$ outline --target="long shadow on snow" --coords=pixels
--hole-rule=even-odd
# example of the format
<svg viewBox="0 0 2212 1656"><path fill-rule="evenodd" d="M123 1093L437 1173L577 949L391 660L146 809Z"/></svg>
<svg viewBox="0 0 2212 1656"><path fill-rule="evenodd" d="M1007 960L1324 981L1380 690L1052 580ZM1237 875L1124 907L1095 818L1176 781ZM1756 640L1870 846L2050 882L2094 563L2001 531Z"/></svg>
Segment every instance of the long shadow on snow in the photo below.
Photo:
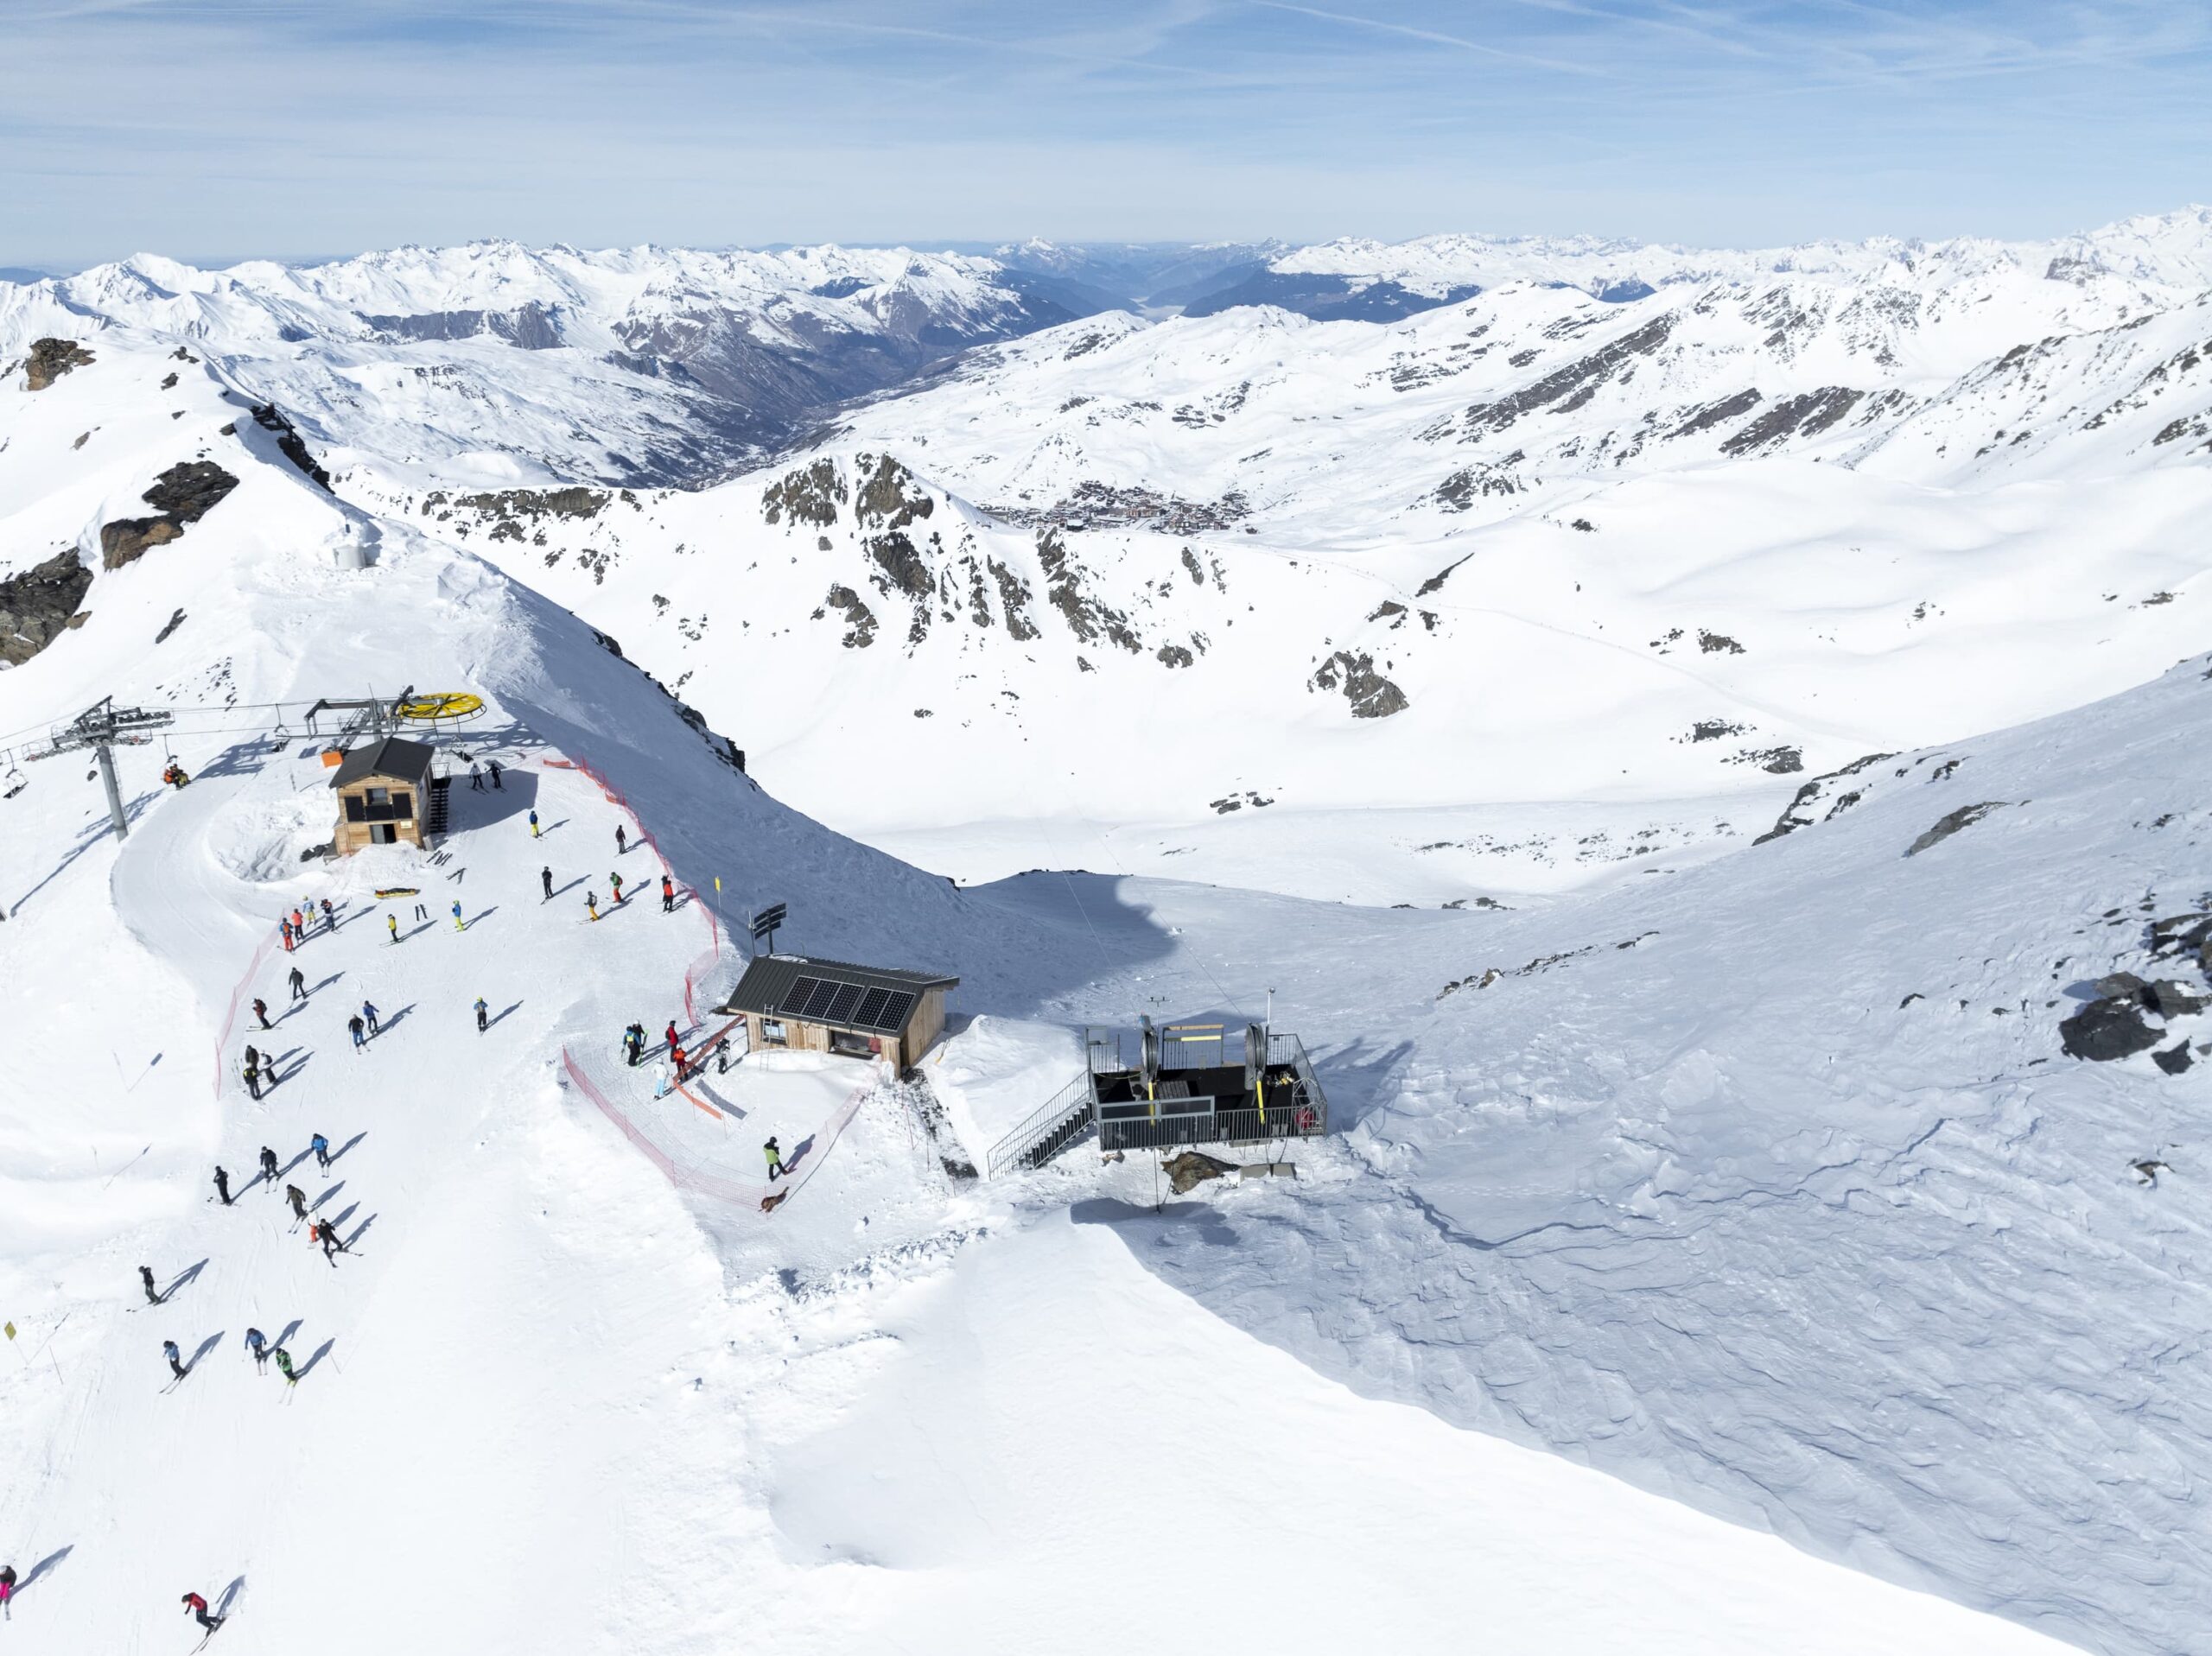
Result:
<svg viewBox="0 0 2212 1656"><path fill-rule="evenodd" d="M78 832L78 841L37 884L18 896L8 908L9 914L14 914L92 848L112 835L112 824L103 811L95 822ZM135 824L154 801L168 789L165 788L136 796L124 806L125 822Z"/></svg>
<svg viewBox="0 0 2212 1656"><path fill-rule="evenodd" d="M306 1363L296 1369L295 1376L296 1380L304 1380L332 1350L334 1344L334 1339L326 1339L310 1356Z"/></svg>
<svg viewBox="0 0 2212 1656"><path fill-rule="evenodd" d="M15 1596L19 1596L72 1554L74 1543L61 1547L38 1562L16 1584Z"/></svg>
<svg viewBox="0 0 2212 1656"><path fill-rule="evenodd" d="M524 815L538 803L538 776L533 771L503 769L504 787L493 790L487 778L481 791L469 787L465 775L454 777L448 795L450 828L456 832L484 828L507 819Z"/></svg>

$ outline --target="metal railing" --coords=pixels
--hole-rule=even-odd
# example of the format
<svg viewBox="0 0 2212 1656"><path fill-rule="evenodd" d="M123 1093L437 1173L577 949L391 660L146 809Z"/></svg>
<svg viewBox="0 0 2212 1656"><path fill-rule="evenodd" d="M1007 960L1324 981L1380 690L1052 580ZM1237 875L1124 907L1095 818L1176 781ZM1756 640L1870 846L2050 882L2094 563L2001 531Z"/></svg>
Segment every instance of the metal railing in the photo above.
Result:
<svg viewBox="0 0 2212 1656"><path fill-rule="evenodd" d="M986 1176L995 1178L1017 1169L1038 1166L1090 1130L1093 1111L1090 1074L1087 1069L995 1144L986 1157Z"/></svg>

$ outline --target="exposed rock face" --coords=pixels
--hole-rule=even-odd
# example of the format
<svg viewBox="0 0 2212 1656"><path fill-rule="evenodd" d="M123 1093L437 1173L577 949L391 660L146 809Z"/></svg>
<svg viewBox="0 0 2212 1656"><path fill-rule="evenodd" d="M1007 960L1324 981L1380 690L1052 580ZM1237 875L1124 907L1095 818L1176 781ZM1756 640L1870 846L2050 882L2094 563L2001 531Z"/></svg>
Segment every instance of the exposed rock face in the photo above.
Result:
<svg viewBox="0 0 2212 1656"><path fill-rule="evenodd" d="M95 360L93 354L74 341L49 337L33 341L26 365L28 390L37 391L48 388L56 379L79 366L88 365Z"/></svg>
<svg viewBox="0 0 2212 1656"><path fill-rule="evenodd" d="M1904 854L1909 857L1925 850L2004 806L2007 802L1983 802L1958 809L1948 814L1912 841Z"/></svg>
<svg viewBox="0 0 2212 1656"><path fill-rule="evenodd" d="M887 454L876 459L870 471L868 455L857 456L859 465L866 472L855 493L855 518L864 526L877 526L887 530L899 530L932 515L936 500L906 466Z"/></svg>
<svg viewBox="0 0 2212 1656"><path fill-rule="evenodd" d="M141 498L158 510L158 517L112 521L101 528L103 565L112 571L140 558L147 549L175 540L234 490L239 480L211 461L180 463L162 473Z"/></svg>
<svg viewBox="0 0 2212 1656"><path fill-rule="evenodd" d="M763 518L771 525L780 523L787 515L792 523L826 527L837 522L838 507L849 498L846 485L834 460L825 458L789 473L762 492Z"/></svg>
<svg viewBox="0 0 2212 1656"><path fill-rule="evenodd" d="M1505 397L1467 408L1461 419L1463 441L1503 430L1520 418L1541 409L1568 413L1592 401L1599 388L1636 361L1657 351L1668 339L1675 325L1672 315L1661 315L1630 333Z"/></svg>
<svg viewBox="0 0 2212 1656"><path fill-rule="evenodd" d="M849 587L834 584L829 590L824 607L840 612L845 618L848 627L841 643L847 648L865 648L873 643L878 626L877 619L869 606Z"/></svg>
<svg viewBox="0 0 2212 1656"><path fill-rule="evenodd" d="M84 566L75 549L70 549L10 580L0 581L0 661L16 665L39 653L68 625L92 581L92 573Z"/></svg>
<svg viewBox="0 0 2212 1656"><path fill-rule="evenodd" d="M1772 829L1754 840L1753 844L1764 844L1821 820L1826 820L1858 801L1861 792L1854 790L1835 797L1825 816L1816 817L1814 810L1832 793L1834 784L1896 755L1890 753L1869 754L1836 771L1822 774L1802 784Z"/></svg>
<svg viewBox="0 0 2212 1656"><path fill-rule="evenodd" d="M280 450L298 469L327 492L331 491L331 481L327 471L319 465L296 429L273 404L262 404L252 408L252 416L262 428L276 435Z"/></svg>
<svg viewBox="0 0 2212 1656"><path fill-rule="evenodd" d="M2085 1060L2103 1062L2122 1058L2152 1047L2162 1037L2144 1021L2137 996L2131 994L2099 999L2059 1025L2063 1050L2070 1056Z"/></svg>
<svg viewBox="0 0 2212 1656"><path fill-rule="evenodd" d="M1309 680L1309 689L1341 691L1351 706L1353 718L1375 719L1391 716L1410 706L1408 699L1390 680L1376 671L1372 655L1340 650L1325 660Z"/></svg>
<svg viewBox="0 0 2212 1656"><path fill-rule="evenodd" d="M1777 403L1720 445L1723 453L1733 455L1747 454L1796 436L1814 436L1840 422L1866 394L1859 390L1830 386Z"/></svg>

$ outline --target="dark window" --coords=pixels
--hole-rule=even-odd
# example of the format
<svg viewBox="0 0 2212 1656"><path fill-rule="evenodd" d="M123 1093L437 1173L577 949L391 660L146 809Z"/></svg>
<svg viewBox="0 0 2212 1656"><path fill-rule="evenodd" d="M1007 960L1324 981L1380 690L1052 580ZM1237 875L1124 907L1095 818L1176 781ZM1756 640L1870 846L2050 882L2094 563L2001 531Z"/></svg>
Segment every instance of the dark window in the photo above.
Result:
<svg viewBox="0 0 2212 1656"><path fill-rule="evenodd" d="M345 796L343 802L346 820L352 822L360 823L367 821L366 802L359 795L349 795Z"/></svg>
<svg viewBox="0 0 2212 1656"><path fill-rule="evenodd" d="M411 821L414 815L411 793L404 790L394 791L391 796L391 820L401 822Z"/></svg>

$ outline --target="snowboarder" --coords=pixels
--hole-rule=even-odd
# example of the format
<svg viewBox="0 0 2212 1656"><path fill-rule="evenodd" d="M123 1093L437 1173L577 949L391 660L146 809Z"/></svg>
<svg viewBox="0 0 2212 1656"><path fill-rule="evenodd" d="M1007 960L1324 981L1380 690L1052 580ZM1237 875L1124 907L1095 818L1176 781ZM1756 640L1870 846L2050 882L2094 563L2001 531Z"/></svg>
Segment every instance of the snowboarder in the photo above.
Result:
<svg viewBox="0 0 2212 1656"><path fill-rule="evenodd" d="M674 891L671 877L664 873L661 879L661 890L663 912L672 912L674 906Z"/></svg>
<svg viewBox="0 0 2212 1656"><path fill-rule="evenodd" d="M327 1138L319 1132L312 1136L310 1148L316 1158L320 1171L327 1172L330 1164L329 1143Z"/></svg>
<svg viewBox="0 0 2212 1656"><path fill-rule="evenodd" d="M176 1380L180 1381L186 1377L188 1372L181 1361L180 1351L175 1341L165 1339L162 1343L163 1351Z"/></svg>
<svg viewBox="0 0 2212 1656"><path fill-rule="evenodd" d="M619 872L611 872L610 876L613 900L617 906L622 902L622 880Z"/></svg>
<svg viewBox="0 0 2212 1656"><path fill-rule="evenodd" d="M304 1194L296 1184L288 1184L285 1190L285 1196L297 1221L305 1221L308 1216Z"/></svg>
<svg viewBox="0 0 2212 1656"><path fill-rule="evenodd" d="M245 1333L245 1343L255 1363L257 1374L264 1372L269 1353L264 1335L257 1328L250 1327Z"/></svg>
<svg viewBox="0 0 2212 1656"><path fill-rule="evenodd" d="M480 996L473 1002L477 1028L480 1033L485 1032L487 1028L487 1006L484 999Z"/></svg>
<svg viewBox="0 0 2212 1656"><path fill-rule="evenodd" d="M307 999L308 995L302 969L296 966L291 969L289 979L291 1000L297 1001Z"/></svg>
<svg viewBox="0 0 2212 1656"><path fill-rule="evenodd" d="M149 1304L157 1305L162 1303L160 1295L156 1289L150 1267L142 1265L138 1269L144 1291Z"/></svg>
<svg viewBox="0 0 2212 1656"><path fill-rule="evenodd" d="M726 1074L728 1066L729 1040L726 1035L718 1043L715 1049L716 1075Z"/></svg>
<svg viewBox="0 0 2212 1656"><path fill-rule="evenodd" d="M465 925L463 921L461 903L456 899L451 905L450 912L457 932L464 930Z"/></svg>
<svg viewBox="0 0 2212 1656"><path fill-rule="evenodd" d="M485 791L483 777L480 767L475 762L472 761L470 767L471 790L476 791Z"/></svg>
<svg viewBox="0 0 2212 1656"><path fill-rule="evenodd" d="M614 832L615 841L619 855L626 853L626 833L623 825L618 823Z"/></svg>
<svg viewBox="0 0 2212 1656"><path fill-rule="evenodd" d="M266 1001L257 997L251 1003L251 1008L261 1028L267 1031L272 1027L267 1014Z"/></svg>
<svg viewBox="0 0 2212 1656"><path fill-rule="evenodd" d="M543 897L542 900L550 901L552 895L553 875L549 865L541 869L541 880Z"/></svg>
<svg viewBox="0 0 2212 1656"><path fill-rule="evenodd" d="M261 1097L261 1071L256 1062L250 1058L244 1064L243 1075L251 1098L258 1101Z"/></svg>
<svg viewBox="0 0 2212 1656"><path fill-rule="evenodd" d="M214 1171L213 1180L221 1204L226 1206L232 1205L232 1199L229 1187L229 1176L226 1170L218 1164Z"/></svg>
<svg viewBox="0 0 2212 1656"><path fill-rule="evenodd" d="M387 917L388 929L391 943L396 945L399 939L396 915L388 913Z"/></svg>
<svg viewBox="0 0 2212 1656"><path fill-rule="evenodd" d="M297 1377L294 1370L293 1361L288 1350L281 1346L275 1348L273 1355L279 1371L287 1382L288 1386L296 1386Z"/></svg>
<svg viewBox="0 0 2212 1656"><path fill-rule="evenodd" d="M600 917L596 904L596 893L588 893L587 905L589 919L594 922Z"/></svg>
<svg viewBox="0 0 2212 1656"><path fill-rule="evenodd" d="M278 1176L278 1158L271 1148L265 1145L260 1150L259 1163L263 1177L274 1194L276 1188L275 1182Z"/></svg>
<svg viewBox="0 0 2212 1656"><path fill-rule="evenodd" d="M493 787L496 790L503 790L502 769L496 758L491 758L486 761L487 773Z"/></svg>
<svg viewBox="0 0 2212 1656"><path fill-rule="evenodd" d="M360 1009L361 1016L365 1021L368 1033L372 1037L381 1034L378 1010L370 1000L365 999Z"/></svg>
<svg viewBox="0 0 2212 1656"><path fill-rule="evenodd" d="M533 838L540 837L541 833L538 815L533 808L528 814L528 821Z"/></svg>
<svg viewBox="0 0 2212 1656"><path fill-rule="evenodd" d="M776 1138L772 1136L764 1144L764 1153L766 1160L769 1180L773 1183L782 1177L784 1171L780 1152Z"/></svg>
<svg viewBox="0 0 2212 1656"><path fill-rule="evenodd" d="M188 1612L195 1616L199 1624L210 1634L219 1627L226 1618L211 1615L206 1600L196 1592L188 1592L182 1596L182 1602Z"/></svg>
<svg viewBox="0 0 2212 1656"><path fill-rule="evenodd" d="M347 1026L357 1054L365 1050L365 1042L363 1019L357 1014L349 1018Z"/></svg>

